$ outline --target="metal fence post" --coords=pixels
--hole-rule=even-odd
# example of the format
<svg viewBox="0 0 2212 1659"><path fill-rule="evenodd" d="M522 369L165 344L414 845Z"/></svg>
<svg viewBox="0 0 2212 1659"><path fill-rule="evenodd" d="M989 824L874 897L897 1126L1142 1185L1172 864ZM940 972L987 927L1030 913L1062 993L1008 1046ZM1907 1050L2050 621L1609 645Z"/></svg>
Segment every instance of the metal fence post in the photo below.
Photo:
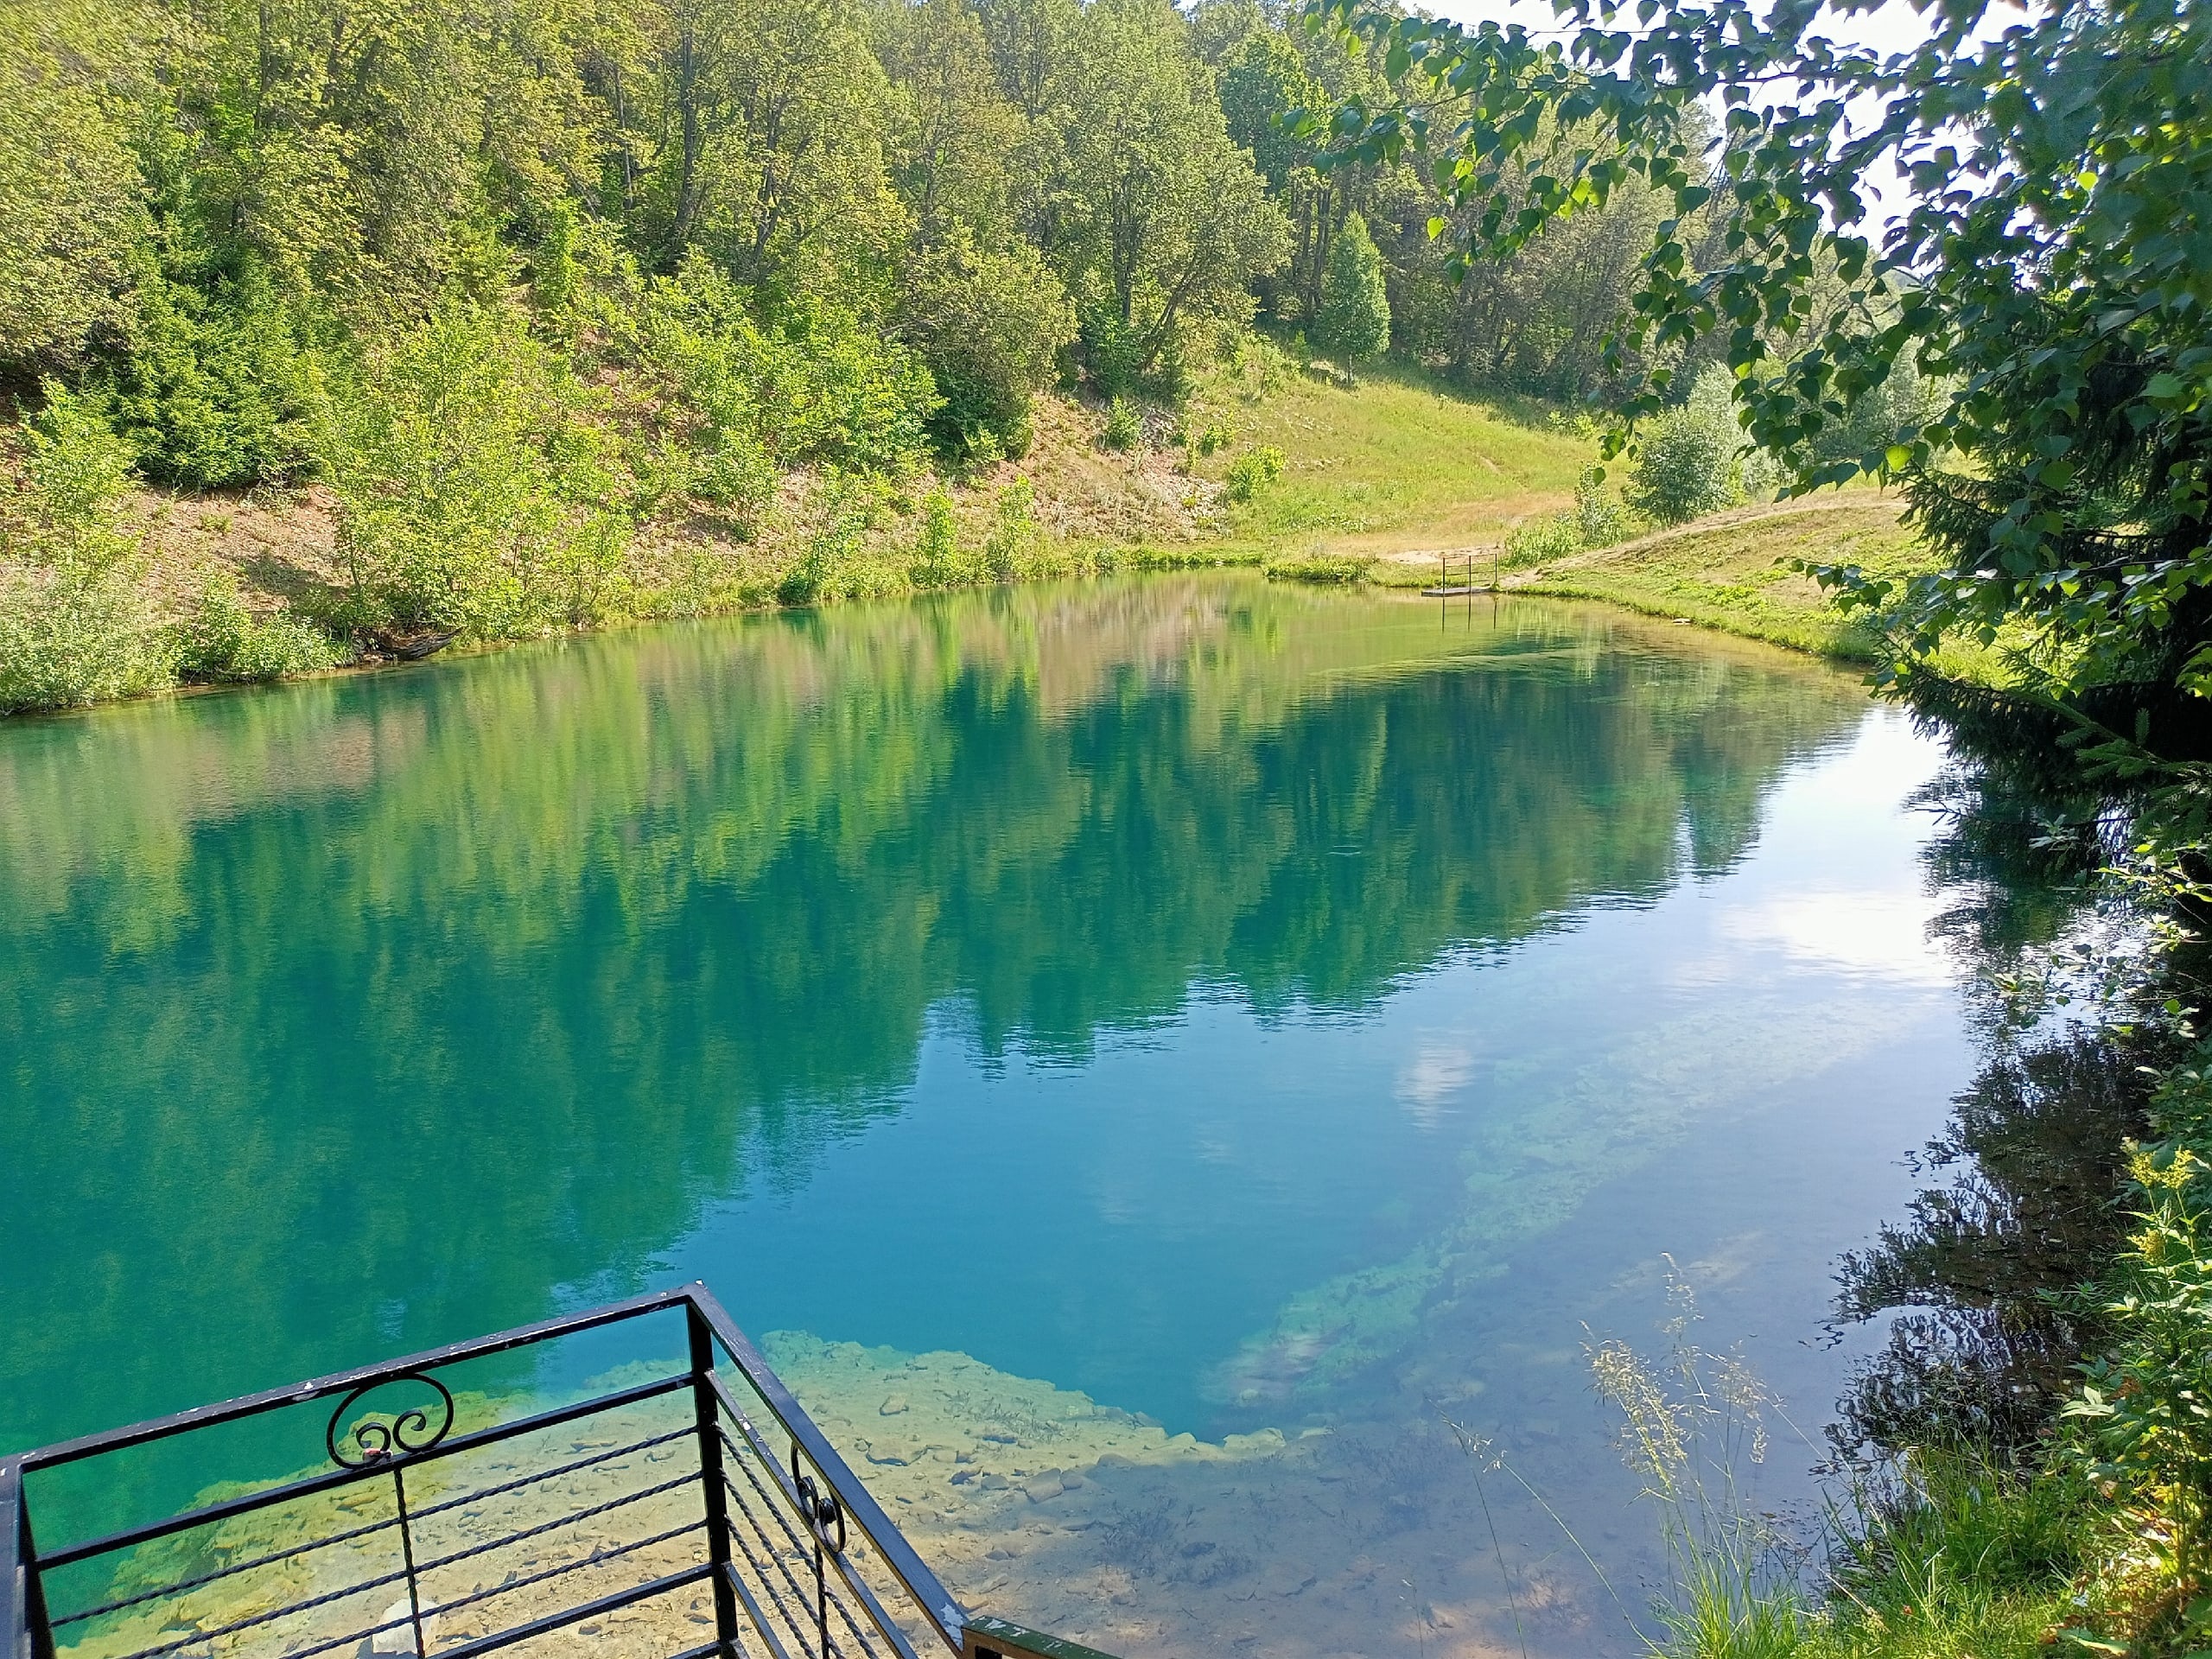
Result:
<svg viewBox="0 0 2212 1659"><path fill-rule="evenodd" d="M0 1654L6 1659L51 1659L53 1644L42 1586L35 1564L35 1555L19 1460L0 1461Z"/></svg>
<svg viewBox="0 0 2212 1659"><path fill-rule="evenodd" d="M685 1306L709 1557L715 1569L711 1582L715 1605L718 1639L726 1656L739 1652L738 1607L731 1577L734 1571L730 1523L723 1466L720 1408L713 1382L715 1365L714 1332L700 1309L687 1300Z"/></svg>
<svg viewBox="0 0 2212 1659"><path fill-rule="evenodd" d="M30 1649L27 1579L22 1538L22 1494L20 1465L13 1461L0 1462L0 1654L6 1659L29 1659Z"/></svg>
<svg viewBox="0 0 2212 1659"><path fill-rule="evenodd" d="M421 1595L404 1483L404 1466L395 1461L392 1469L396 1511L401 1540L410 1623L416 1659L429 1659Z"/></svg>

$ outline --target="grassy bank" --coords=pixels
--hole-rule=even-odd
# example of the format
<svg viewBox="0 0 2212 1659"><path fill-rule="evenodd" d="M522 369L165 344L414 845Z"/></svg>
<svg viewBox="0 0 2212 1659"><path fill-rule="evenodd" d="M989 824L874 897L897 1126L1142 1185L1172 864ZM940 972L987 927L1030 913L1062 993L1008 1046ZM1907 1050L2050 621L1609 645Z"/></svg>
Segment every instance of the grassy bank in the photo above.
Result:
<svg viewBox="0 0 2212 1659"><path fill-rule="evenodd" d="M1186 425L1202 438L1209 430L1229 440L1213 456L1189 458L1193 474L1224 489L1240 455L1270 448L1285 458L1281 477L1241 502L1225 499L1219 541L1254 558L1324 555L1379 558L1500 541L1520 521L1571 503L1578 474L1595 459L1596 443L1551 421L1544 411L1471 398L1415 371L1388 364L1365 368L1351 389L1262 355L1211 380L1194 401Z"/></svg>
<svg viewBox="0 0 2212 1659"><path fill-rule="evenodd" d="M12 488L0 503L0 527L39 569L67 575L0 591L0 707L68 706L198 681L266 680L389 660L445 635L477 643L644 620L1135 569L1243 564L1487 533L1567 500L1592 445L1539 416L1517 420L1408 371L1377 373L1347 389L1307 375L1262 340L1206 378L1185 409L1116 410L1063 395L1039 396L1026 454L943 474L925 465L858 475L828 465L793 468L742 519L700 489L658 483L672 471L695 484L720 461L707 434L639 437L671 414L635 385L556 410L548 452L586 460L551 481L534 478L540 447L467 432L389 455L365 479L353 446L320 480L289 489L192 493L151 490L130 477L129 453L80 409L66 402L0 437ZM450 502L421 480L449 472L463 486ZM426 403L418 428L437 432L437 410ZM503 490L518 498L505 519L495 505ZM387 398L404 404L416 388L403 383Z"/></svg>
<svg viewBox="0 0 2212 1659"><path fill-rule="evenodd" d="M2005 1451L1941 1436L1904 1446L1845 1491L1808 1561L1777 1544L1763 1517L1694 1516L1677 1503L1675 1580L1662 1611L1678 1659L2031 1659L2048 1653L2127 1659L2202 1659L2212 1643L2212 1122L2199 1054L2165 1077L2148 1143L2130 1148L2126 1190L2112 1197L2134 1214L2124 1243L2090 1287L2063 1294L2100 1305L2104 1332L2070 1396L2055 1405L2036 1443Z"/></svg>
<svg viewBox="0 0 2212 1659"><path fill-rule="evenodd" d="M1639 611L1847 660L1871 660L1878 641L1863 624L1838 613L1815 581L1791 568L1794 560L1855 563L1878 575L1904 575L1927 568L1927 556L1910 531L1898 521L1903 505L1893 497L1858 491L1795 503L1746 508L1506 575L1503 583L1517 591L1606 601Z"/></svg>
<svg viewBox="0 0 2212 1659"><path fill-rule="evenodd" d="M1548 411L1472 398L1413 369L1381 365L1346 387L1255 337L1176 410L1039 395L1026 454L941 474L924 465L861 476L824 465L791 469L741 519L708 494L654 482L671 471L696 482L721 463L709 434L639 437L671 413L637 385L560 410L556 448L591 461L543 491L550 527L517 535L484 512L417 498L421 468L462 461L492 494L531 457L397 454L380 474L243 492L159 492L130 482L119 454L63 456L61 492L85 521L48 534L98 548L97 576L64 623L92 618L135 644L98 675L56 626L0 631L0 683L18 682L17 706L79 703L187 682L282 678L404 655L425 635L483 643L561 631L991 583L1208 565L1261 565L1284 579L1420 588L1436 580L1440 554L1517 592L1592 599L1843 660L1869 658L1875 641L1788 565L1796 557L1848 559L1885 575L1918 568L1923 557L1890 498L1866 492L1726 512L1595 550L1531 556L1529 531L1570 518L1594 442ZM16 474L18 535L38 435L20 426L0 444ZM444 547L491 546L466 569L439 569ZM24 674L22 658L71 658L61 672ZM86 478L105 468L109 501ZM406 585L404 607L377 589ZM26 697L23 681L60 688Z"/></svg>

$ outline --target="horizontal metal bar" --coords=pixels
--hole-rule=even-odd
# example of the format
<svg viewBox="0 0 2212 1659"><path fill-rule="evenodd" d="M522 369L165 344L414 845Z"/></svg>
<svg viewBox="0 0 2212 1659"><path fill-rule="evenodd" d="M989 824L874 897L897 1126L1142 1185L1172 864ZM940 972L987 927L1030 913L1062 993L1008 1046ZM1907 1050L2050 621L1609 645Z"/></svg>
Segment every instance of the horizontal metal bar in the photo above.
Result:
<svg viewBox="0 0 2212 1659"><path fill-rule="evenodd" d="M152 1600L180 1595L221 1580L296 1558L318 1550L396 1528L399 1524L396 1513L391 1518L369 1523L291 1548L224 1567L208 1573L161 1586L51 1619L54 1629L115 1612Z"/></svg>
<svg viewBox="0 0 2212 1659"><path fill-rule="evenodd" d="M568 1610L441 1651L437 1659L467 1659L561 1630L588 1618L602 1615L709 1579L714 1571L710 1564L701 1564Z"/></svg>
<svg viewBox="0 0 2212 1659"><path fill-rule="evenodd" d="M426 1619L473 1605L578 1571L595 1567L702 1529L706 1523L701 1520L593 1554L577 1560L565 1563L424 1608L422 1616Z"/></svg>
<svg viewBox="0 0 2212 1659"><path fill-rule="evenodd" d="M360 1471L348 1470L313 1477L258 1493L208 1506L178 1516L108 1535L42 1554L35 1564L42 1571L57 1568L288 1502L354 1484L365 1478Z"/></svg>
<svg viewBox="0 0 2212 1659"><path fill-rule="evenodd" d="M695 1522L685 1528L561 1567L425 1610L425 1616L455 1610L626 1554L698 1529L703 1523ZM411 1608L408 1615L290 1651L285 1659L317 1659L317 1656L341 1648L354 1647L387 1631L412 1630L413 1615Z"/></svg>
<svg viewBox="0 0 2212 1659"><path fill-rule="evenodd" d="M417 1562L415 1570L418 1576L570 1527L620 1508L700 1482L697 1473L688 1473L657 1485L647 1487L501 1537L494 1541L472 1546L436 1559Z"/></svg>
<svg viewBox="0 0 2212 1659"><path fill-rule="evenodd" d="M874 1546L949 1648L958 1653L966 1615L812 1421L774 1371L702 1282L695 1282L684 1290L750 1383L840 1499L850 1516Z"/></svg>
<svg viewBox="0 0 2212 1659"><path fill-rule="evenodd" d="M147 1524L67 1546L37 1560L41 1573L141 1545L193 1530L195 1526L211 1526L238 1516L252 1516L255 1510L355 1484L363 1476L355 1469L340 1469L325 1476L314 1476L243 1497L238 1497Z"/></svg>
<svg viewBox="0 0 2212 1659"><path fill-rule="evenodd" d="M673 1441L690 1439L696 1431L688 1422L681 1427L505 1482L423 1507L409 1509L410 1521L419 1523L423 1519L480 1503L486 1499L563 1477Z"/></svg>
<svg viewBox="0 0 2212 1659"><path fill-rule="evenodd" d="M692 1378L686 1373L448 1439L423 1452L306 1478L37 1555L35 1564L41 1568L59 1567L309 1496L388 1476L394 1467L414 1467L691 1387Z"/></svg>
<svg viewBox="0 0 2212 1659"><path fill-rule="evenodd" d="M391 1517L230 1565L205 1574L158 1587L53 1619L55 1628L120 1611L152 1600L176 1595L219 1581L398 1526L397 1514ZM415 1522L605 1463L676 1440L690 1438L694 1431L689 1426L474 1491L410 1512Z"/></svg>
<svg viewBox="0 0 2212 1659"><path fill-rule="evenodd" d="M264 1391L60 1443L22 1454L18 1459L25 1471L57 1466L105 1452L124 1449L195 1428L215 1426L272 1410L343 1393L382 1378L441 1367L584 1332L681 1305L694 1299L690 1287L652 1293L569 1315L557 1317L482 1338L326 1376L284 1388Z"/></svg>
<svg viewBox="0 0 2212 1659"><path fill-rule="evenodd" d="M271 1609L208 1630L194 1631L168 1643L135 1651L125 1659L155 1659L202 1642L213 1640L359 1596L405 1581L408 1574L403 1570L365 1580L340 1589Z"/></svg>

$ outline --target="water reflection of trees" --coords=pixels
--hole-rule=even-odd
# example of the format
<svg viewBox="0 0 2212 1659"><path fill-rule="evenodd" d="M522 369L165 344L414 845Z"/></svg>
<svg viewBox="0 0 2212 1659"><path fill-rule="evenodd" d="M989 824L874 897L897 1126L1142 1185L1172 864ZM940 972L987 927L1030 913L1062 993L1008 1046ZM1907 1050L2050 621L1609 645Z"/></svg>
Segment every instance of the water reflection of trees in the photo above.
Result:
<svg viewBox="0 0 2212 1659"><path fill-rule="evenodd" d="M1857 1371L1841 1404L1840 1437L1852 1448L1961 1442L2011 1453L2036 1440L2096 1333L2093 1302L2064 1295L2108 1265L2120 1222L2116 1208L2123 1141L2145 1125L2144 1054L2123 1038L2077 1030L1992 1060L1958 1102L1950 1126L1921 1154L1915 1167L1948 1179L1915 1198L1904 1222L1883 1227L1877 1245L1844 1259L1837 1313L1847 1321L1899 1309L1879 1357Z"/></svg>
<svg viewBox="0 0 2212 1659"><path fill-rule="evenodd" d="M24 1441L539 1314L550 1302L625 1289L714 1198L801 1178L818 1146L896 1108L932 1008L963 1007L979 1045L1081 1052L1099 1030L1172 1016L1197 981L1230 981L1262 1005L1360 1004L1461 941L1511 942L1599 894L1644 894L1741 855L1777 769L1856 723L1859 695L1847 680L1575 612L1524 607L1444 634L1429 608L1344 602L1241 582L1195 580L1006 594L747 625L670 628L403 676L174 703L11 729L0 750L0 918L13 968L0 992L0 1144L8 1156L0 1421Z"/></svg>
<svg viewBox="0 0 2212 1659"><path fill-rule="evenodd" d="M2001 988L2063 947L2113 922L2117 896L2096 879L2110 839L2092 804L2052 792L2049 781L2017 765L2005 734L1966 718L1950 731L1957 758L1923 794L1940 826L1923 855L1932 880L1950 901L1935 925L1971 966L1989 1056L1944 1130L1911 1160L1929 1183L1870 1249L1846 1255L1839 1268L1838 1326L1891 1315L1885 1346L1854 1371L1830 1435L1846 1453L1957 1442L2007 1456L2022 1453L2044 1430L2098 1335L2096 1298L2075 1294L2109 1264L2125 1224L2119 1198L2126 1141L2145 1128L2151 1039L2120 1025L2045 1020L2021 1031L2008 1018L2018 1000Z"/></svg>

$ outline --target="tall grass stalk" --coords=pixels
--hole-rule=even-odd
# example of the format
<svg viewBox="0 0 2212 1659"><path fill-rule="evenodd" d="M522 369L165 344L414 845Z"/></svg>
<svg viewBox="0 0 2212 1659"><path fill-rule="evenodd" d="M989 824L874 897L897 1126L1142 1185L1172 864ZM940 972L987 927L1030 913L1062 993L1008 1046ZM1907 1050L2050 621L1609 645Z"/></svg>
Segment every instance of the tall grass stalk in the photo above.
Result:
<svg viewBox="0 0 2212 1659"><path fill-rule="evenodd" d="M1446 1427L1450 1428L1473 1465L1475 1483L1487 1518L1491 1511L1480 1477L1484 1468L1508 1475L1545 1514L1577 1551L1613 1603L1634 1638L1649 1646L1649 1640L1599 1562L1570 1525L1538 1489L1515 1468L1493 1440L1479 1436L1456 1421L1446 1418ZM1497 1559L1518 1634L1521 1630L1518 1601L1501 1548L1496 1549ZM1492 1532L1494 1548L1497 1543L1494 1523Z"/></svg>
<svg viewBox="0 0 2212 1659"><path fill-rule="evenodd" d="M1812 1448L1758 1377L1736 1356L1707 1352L1687 1338L1698 1313L1688 1285L1670 1273L1667 1350L1655 1360L1616 1339L1587 1345L1596 1389L1623 1413L1620 1449L1661 1515L1670 1574L1657 1614L1666 1635L1653 1649L1681 1659L2025 1659L2050 1649L2081 1611L2072 1587L2084 1564L2090 1496L2082 1480L2052 1470L2032 1474L1974 1446L1916 1449L1858 1474L1825 1508L1825 1569L1752 1503L1744 1471L1768 1456L1770 1419Z"/></svg>
<svg viewBox="0 0 2212 1659"><path fill-rule="evenodd" d="M1691 1287L1669 1261L1669 1317L1662 1326L1668 1345L1662 1357L1649 1360L1618 1338L1585 1344L1596 1390L1624 1414L1619 1445L1624 1463L1644 1480L1643 1495L1659 1509L1669 1573L1669 1592L1657 1611L1669 1634L1662 1650L1700 1659L1761 1659L1801 1649L1812 1609L1772 1520L1754 1508L1744 1486L1744 1468L1764 1463L1770 1446L1769 1417L1787 1424L1776 1398L1740 1357L1707 1351L1688 1338L1699 1316Z"/></svg>

